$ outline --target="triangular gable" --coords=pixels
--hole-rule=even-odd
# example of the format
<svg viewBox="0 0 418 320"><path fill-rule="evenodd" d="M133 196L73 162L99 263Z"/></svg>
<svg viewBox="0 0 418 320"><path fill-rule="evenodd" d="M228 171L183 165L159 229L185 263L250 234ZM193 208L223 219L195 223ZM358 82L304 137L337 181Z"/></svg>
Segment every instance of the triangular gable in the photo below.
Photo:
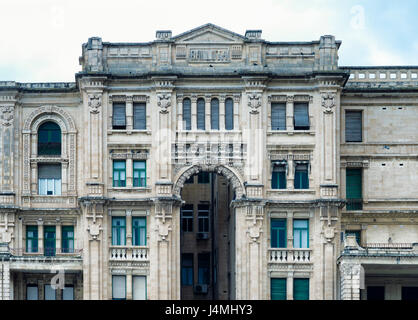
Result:
<svg viewBox="0 0 418 320"><path fill-rule="evenodd" d="M172 41L190 43L196 42L203 43L211 43L234 42L241 42L246 39L244 36L238 34L209 23L181 34L176 36L172 37Z"/></svg>

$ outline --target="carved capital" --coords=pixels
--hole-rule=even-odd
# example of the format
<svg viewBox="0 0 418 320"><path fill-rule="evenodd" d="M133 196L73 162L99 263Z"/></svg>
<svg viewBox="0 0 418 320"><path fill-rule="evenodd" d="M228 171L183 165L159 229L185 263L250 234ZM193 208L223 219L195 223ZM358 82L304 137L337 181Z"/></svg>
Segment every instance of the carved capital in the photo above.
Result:
<svg viewBox="0 0 418 320"><path fill-rule="evenodd" d="M1 124L4 126L9 126L12 124L14 117L14 106L0 106L0 116Z"/></svg>
<svg viewBox="0 0 418 320"><path fill-rule="evenodd" d="M91 113L96 114L100 112L100 108L102 104L102 95L100 94L89 94L88 97L88 105Z"/></svg>
<svg viewBox="0 0 418 320"><path fill-rule="evenodd" d="M160 113L164 113L162 114L168 113L168 109L171 105L171 93L160 93L156 95L158 100L157 104L160 108Z"/></svg>
<svg viewBox="0 0 418 320"><path fill-rule="evenodd" d="M333 93L322 93L321 98L321 104L323 108L323 111L325 114L329 114L333 113L333 110L335 106L335 99L336 95Z"/></svg>
<svg viewBox="0 0 418 320"><path fill-rule="evenodd" d="M249 93L248 96L248 105L250 108L250 113L253 114L258 114L259 112L259 110L258 110L261 105L261 94L259 93Z"/></svg>

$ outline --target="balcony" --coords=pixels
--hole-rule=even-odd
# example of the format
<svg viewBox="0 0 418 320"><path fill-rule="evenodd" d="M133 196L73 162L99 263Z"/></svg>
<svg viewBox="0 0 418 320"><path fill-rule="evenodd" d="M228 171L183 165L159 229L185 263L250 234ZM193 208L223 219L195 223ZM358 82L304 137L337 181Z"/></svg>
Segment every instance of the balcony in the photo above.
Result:
<svg viewBox="0 0 418 320"><path fill-rule="evenodd" d="M67 257L69 256L82 257L82 255L83 249L61 248L44 248L42 253L41 251L35 252L26 252L26 249L22 248L9 248L9 249L11 256L18 257L31 257L35 256L54 257Z"/></svg>
<svg viewBox="0 0 418 320"><path fill-rule="evenodd" d="M312 249L307 248L301 249L274 248L270 248L268 255L269 263L311 263Z"/></svg>
<svg viewBox="0 0 418 320"><path fill-rule="evenodd" d="M347 203L346 208L347 211L354 211L363 210L363 199L347 199Z"/></svg>
<svg viewBox="0 0 418 320"><path fill-rule="evenodd" d="M144 246L127 247L121 246L111 246L109 249L109 260L112 261L149 261L149 248Z"/></svg>

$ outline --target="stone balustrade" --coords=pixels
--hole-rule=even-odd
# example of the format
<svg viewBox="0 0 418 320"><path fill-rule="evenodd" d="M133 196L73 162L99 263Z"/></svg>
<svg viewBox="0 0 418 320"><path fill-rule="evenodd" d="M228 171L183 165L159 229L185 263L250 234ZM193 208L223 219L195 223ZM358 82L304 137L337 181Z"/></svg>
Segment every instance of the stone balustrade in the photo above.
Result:
<svg viewBox="0 0 418 320"><path fill-rule="evenodd" d="M268 259L269 263L311 263L312 249L297 249L277 248L269 248Z"/></svg>
<svg viewBox="0 0 418 320"><path fill-rule="evenodd" d="M109 249L109 260L114 261L149 261L149 248L147 247L136 247L116 246L111 246Z"/></svg>

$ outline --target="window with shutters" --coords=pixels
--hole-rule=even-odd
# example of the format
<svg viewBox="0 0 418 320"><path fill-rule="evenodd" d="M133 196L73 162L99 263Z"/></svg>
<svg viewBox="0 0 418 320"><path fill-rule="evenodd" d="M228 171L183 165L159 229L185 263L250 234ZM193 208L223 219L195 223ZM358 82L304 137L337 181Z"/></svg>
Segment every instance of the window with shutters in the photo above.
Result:
<svg viewBox="0 0 418 320"><path fill-rule="evenodd" d="M112 245L126 245L126 221L125 217L113 217L112 220Z"/></svg>
<svg viewBox="0 0 418 320"><path fill-rule="evenodd" d="M274 189L286 189L286 179L287 163L285 162L274 161L272 164L273 168L272 169L272 175L271 188Z"/></svg>
<svg viewBox="0 0 418 320"><path fill-rule="evenodd" d="M47 256L55 256L56 252L56 227L54 226L44 226L44 255Z"/></svg>
<svg viewBox="0 0 418 320"><path fill-rule="evenodd" d="M32 226L28 225L26 227L26 252L30 253L34 253L38 252L38 226L36 225Z"/></svg>
<svg viewBox="0 0 418 320"><path fill-rule="evenodd" d="M197 101L197 129L200 130L205 130L205 101L203 98L199 98Z"/></svg>
<svg viewBox="0 0 418 320"><path fill-rule="evenodd" d="M126 298L126 276L122 275L113 275L112 278L112 299L115 300L125 300Z"/></svg>
<svg viewBox="0 0 418 320"><path fill-rule="evenodd" d="M227 98L225 101L225 129L228 130L233 130L234 128L234 110L233 99L231 98Z"/></svg>
<svg viewBox="0 0 418 320"><path fill-rule="evenodd" d="M271 278L271 300L286 300L287 298L287 279L285 278Z"/></svg>
<svg viewBox="0 0 418 320"><path fill-rule="evenodd" d="M61 155L61 130L58 124L51 122L45 122L39 127L38 132L38 155Z"/></svg>
<svg viewBox="0 0 418 320"><path fill-rule="evenodd" d="M38 191L39 195L61 195L61 164L38 164Z"/></svg>
<svg viewBox="0 0 418 320"><path fill-rule="evenodd" d="M182 257L181 266L182 264L181 273L181 277L182 285L185 286L189 286L193 285L194 281L193 272L193 253L184 253L183 252Z"/></svg>
<svg viewBox="0 0 418 320"><path fill-rule="evenodd" d="M181 211L182 229L183 232L193 232L193 223L194 217L193 204L186 204L182 207Z"/></svg>
<svg viewBox="0 0 418 320"><path fill-rule="evenodd" d="M362 210L363 206L362 207L363 202L362 195L362 168L346 168L346 197L347 201L346 210Z"/></svg>
<svg viewBox="0 0 418 320"><path fill-rule="evenodd" d="M294 106L294 130L309 130L310 128L309 120L308 103L295 103Z"/></svg>
<svg viewBox="0 0 418 320"><path fill-rule="evenodd" d="M298 278L294 278L293 289L293 299L296 300L309 300L309 279Z"/></svg>
<svg viewBox="0 0 418 320"><path fill-rule="evenodd" d="M345 114L345 141L348 142L362 142L362 111L346 111Z"/></svg>
<svg viewBox="0 0 418 320"><path fill-rule="evenodd" d="M62 226L62 233L61 231L62 237L62 253L73 253L74 251L74 226Z"/></svg>
<svg viewBox="0 0 418 320"><path fill-rule="evenodd" d="M296 189L309 189L309 164L307 163L299 163L295 166L294 187Z"/></svg>
<svg viewBox="0 0 418 320"><path fill-rule="evenodd" d="M294 220L293 221L293 239L294 237L293 246L295 248L309 248L309 220L305 219L296 219Z"/></svg>
<svg viewBox="0 0 418 320"><path fill-rule="evenodd" d="M38 286L34 284L28 284L26 287L26 300L38 300Z"/></svg>
<svg viewBox="0 0 418 320"><path fill-rule="evenodd" d="M125 103L113 103L113 129L122 129L122 130L126 129L126 107Z"/></svg>
<svg viewBox="0 0 418 320"><path fill-rule="evenodd" d="M285 219L271 219L271 248L286 248L287 246L286 241L287 243L287 233L286 228L287 220Z"/></svg>
<svg viewBox="0 0 418 320"><path fill-rule="evenodd" d="M183 130L191 130L191 101L189 98L185 98L183 101Z"/></svg>
<svg viewBox="0 0 418 320"><path fill-rule="evenodd" d="M126 164L125 160L114 160L113 163L113 187L125 187L126 185Z"/></svg>
<svg viewBox="0 0 418 320"><path fill-rule="evenodd" d="M286 130L286 104L280 103L272 103L271 106L271 129L274 130Z"/></svg>
<svg viewBox="0 0 418 320"><path fill-rule="evenodd" d="M219 130L219 100L216 98L215 98L211 100L211 129L214 130Z"/></svg>
<svg viewBox="0 0 418 320"><path fill-rule="evenodd" d="M146 246L146 217L133 217L132 220L132 245L137 246Z"/></svg>
<svg viewBox="0 0 418 320"><path fill-rule="evenodd" d="M144 103L134 103L133 106L133 129L138 130L146 130L146 104Z"/></svg>
<svg viewBox="0 0 418 320"><path fill-rule="evenodd" d="M132 277L133 285L133 300L146 300L146 293L147 295L146 288L146 276L134 276Z"/></svg>
<svg viewBox="0 0 418 320"><path fill-rule="evenodd" d="M137 160L133 161L133 187L146 187L146 161L144 160Z"/></svg>

